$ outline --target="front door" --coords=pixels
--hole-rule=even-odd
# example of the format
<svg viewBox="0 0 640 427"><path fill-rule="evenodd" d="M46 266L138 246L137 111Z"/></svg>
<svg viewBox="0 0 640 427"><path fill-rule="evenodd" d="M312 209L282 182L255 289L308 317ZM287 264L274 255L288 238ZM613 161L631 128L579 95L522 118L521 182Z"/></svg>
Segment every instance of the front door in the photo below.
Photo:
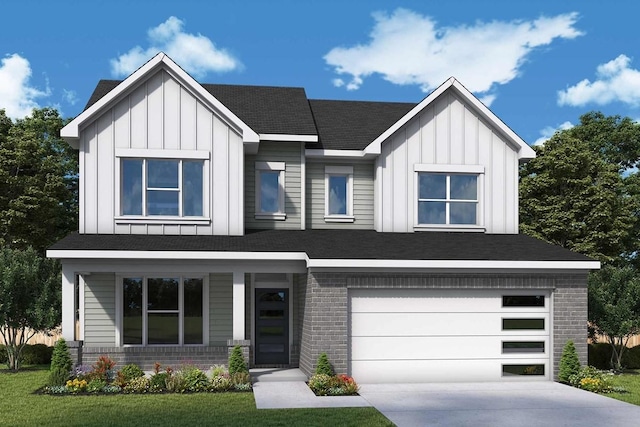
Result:
<svg viewBox="0 0 640 427"><path fill-rule="evenodd" d="M256 332L255 347L255 365L261 365L284 364L289 364L289 302L288 298L289 290L278 288L261 288L255 290L255 315L256 323L255 328Z"/></svg>

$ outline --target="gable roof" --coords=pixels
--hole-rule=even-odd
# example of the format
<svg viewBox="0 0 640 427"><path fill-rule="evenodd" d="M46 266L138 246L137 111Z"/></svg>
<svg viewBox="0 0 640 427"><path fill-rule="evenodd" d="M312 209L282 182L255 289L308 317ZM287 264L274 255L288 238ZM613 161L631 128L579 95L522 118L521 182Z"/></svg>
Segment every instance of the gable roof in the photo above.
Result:
<svg viewBox="0 0 640 427"><path fill-rule="evenodd" d="M510 128L458 81L453 77L451 77L432 92L403 117L397 121L368 145L365 149L365 153L374 154L380 154L381 150L381 144L388 138L417 115L446 91L450 89L455 91L463 100L473 107L480 116L493 125L504 137L518 148L518 157L521 161L535 158L535 151Z"/></svg>
<svg viewBox="0 0 640 427"><path fill-rule="evenodd" d="M90 258L100 255L106 258L105 251L118 252L134 252L126 256L132 258L147 252L149 257L154 258L153 253L165 252L175 259L190 255L199 259L208 255L231 259L234 253L243 254L249 259L256 259L263 255L290 257L300 260L306 258L308 265L325 266L330 261L345 267L356 266L364 261L374 261L382 267L386 263L400 267L406 262L417 261L432 268L446 266L448 262L464 262L460 265L465 268L490 264L495 265L504 265L509 268L526 265L536 268L570 268L585 269L598 268L599 263L585 256L525 235L448 232L416 233L379 233L373 230L266 230L249 232L243 236L202 235L194 236L152 235L71 234L49 247L47 256L57 258Z"/></svg>
<svg viewBox="0 0 640 427"><path fill-rule="evenodd" d="M516 147L521 161L536 157L533 149L460 83L452 77L417 104L413 103L323 100L308 100L304 88L287 87L208 84L199 84L162 52L123 81L113 80L101 80L96 87L83 112L63 129L62 136L66 138L77 138L79 124L105 105L159 63L163 63L182 77L202 96L231 119L242 131L245 142L256 142L260 140L305 141L308 154L350 150L356 156L375 156L381 153L381 144L393 134L431 104L447 90L453 90L483 119L490 123L507 141Z"/></svg>
<svg viewBox="0 0 640 427"><path fill-rule="evenodd" d="M259 143L259 135L239 118L227 107L208 92L187 73L165 54L161 52L148 61L129 76L103 95L65 126L61 129L61 137L68 141L77 141L79 137L79 129L86 122L90 121L105 108L110 106L119 99L121 95L137 85L150 75L162 69L166 71L183 85L187 87L213 110L228 120L230 124L239 130L245 143ZM114 81L108 81L102 86L101 91L112 85Z"/></svg>
<svg viewBox="0 0 640 427"><path fill-rule="evenodd" d="M200 85L228 108L252 129L259 134L317 135L317 132L304 88L287 87L208 84ZM119 85L123 81L117 80L100 80L86 105L85 111Z"/></svg>
<svg viewBox="0 0 640 427"><path fill-rule="evenodd" d="M382 133L409 112L416 104L412 103L378 102L319 100L308 100L318 131L319 141L315 143L307 143L305 148L312 149L337 150L363 150Z"/></svg>

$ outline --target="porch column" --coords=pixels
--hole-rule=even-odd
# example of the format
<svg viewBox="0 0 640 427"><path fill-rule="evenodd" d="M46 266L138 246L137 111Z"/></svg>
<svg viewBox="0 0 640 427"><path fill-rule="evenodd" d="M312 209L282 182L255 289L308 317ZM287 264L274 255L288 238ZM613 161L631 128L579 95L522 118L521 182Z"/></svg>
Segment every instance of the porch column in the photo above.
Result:
<svg viewBox="0 0 640 427"><path fill-rule="evenodd" d="M62 320L61 324L63 337L67 342L74 341L75 337L75 275L73 269L69 266L63 263L62 268Z"/></svg>
<svg viewBox="0 0 640 427"><path fill-rule="evenodd" d="M233 340L245 340L245 272L234 272L233 275Z"/></svg>

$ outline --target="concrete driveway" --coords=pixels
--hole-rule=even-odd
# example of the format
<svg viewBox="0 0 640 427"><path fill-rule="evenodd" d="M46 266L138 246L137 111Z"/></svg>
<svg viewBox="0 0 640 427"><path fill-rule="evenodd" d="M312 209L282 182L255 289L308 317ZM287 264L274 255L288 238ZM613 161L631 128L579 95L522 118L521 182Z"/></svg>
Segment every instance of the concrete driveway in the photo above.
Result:
<svg viewBox="0 0 640 427"><path fill-rule="evenodd" d="M553 427L558 426L621 426L640 425L640 407L554 382L511 382L501 383L361 384L360 395L399 427L406 426L492 426L526 427L533 426Z"/></svg>

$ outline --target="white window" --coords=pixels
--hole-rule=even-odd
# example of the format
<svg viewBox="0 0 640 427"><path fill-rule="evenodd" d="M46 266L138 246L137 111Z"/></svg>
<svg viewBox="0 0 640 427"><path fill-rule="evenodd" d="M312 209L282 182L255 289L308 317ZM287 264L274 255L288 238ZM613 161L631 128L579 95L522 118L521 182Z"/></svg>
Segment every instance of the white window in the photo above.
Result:
<svg viewBox="0 0 640 427"><path fill-rule="evenodd" d="M483 166L451 165L414 165L417 173L417 201L416 208L417 227L475 228L482 226L480 204L481 184L484 171Z"/></svg>
<svg viewBox="0 0 640 427"><path fill-rule="evenodd" d="M149 159L131 158L121 158L121 183L120 190L121 200L120 207L122 216L154 216L177 217L204 217L204 160Z"/></svg>
<svg viewBox="0 0 640 427"><path fill-rule="evenodd" d="M206 344L205 338L208 333L207 322L208 324L206 286L204 277L182 277L128 276L122 278L119 297L121 314L119 333L121 345L198 345Z"/></svg>
<svg viewBox="0 0 640 427"><path fill-rule="evenodd" d="M256 178L255 191L256 195L255 206L256 206L255 219L267 219L286 220L285 207L285 162L255 162Z"/></svg>
<svg viewBox="0 0 640 427"><path fill-rule="evenodd" d="M354 222L353 209L353 166L325 166L325 221L330 222Z"/></svg>

